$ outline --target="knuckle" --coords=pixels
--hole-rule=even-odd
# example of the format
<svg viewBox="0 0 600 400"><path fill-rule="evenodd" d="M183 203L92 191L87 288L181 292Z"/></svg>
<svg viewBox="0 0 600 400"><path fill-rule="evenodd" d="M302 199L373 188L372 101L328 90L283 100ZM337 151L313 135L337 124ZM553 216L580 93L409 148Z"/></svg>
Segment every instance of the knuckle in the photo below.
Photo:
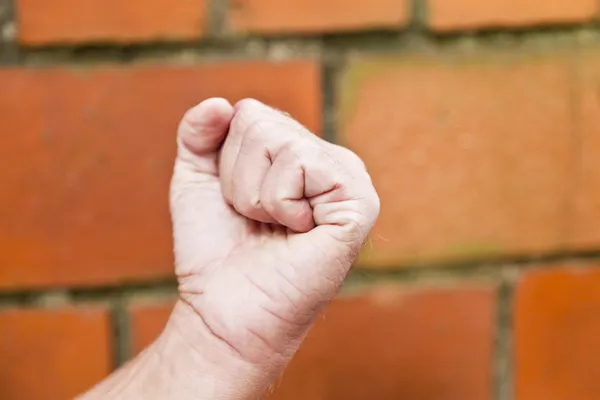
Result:
<svg viewBox="0 0 600 400"><path fill-rule="evenodd" d="M245 112L253 109L262 103L255 99L253 98L247 97L242 99L237 102L236 103L234 107L237 112Z"/></svg>
<svg viewBox="0 0 600 400"><path fill-rule="evenodd" d="M314 150L314 147L309 144L306 140L298 139L289 141L282 146L281 151L281 156L289 167L296 164L304 164Z"/></svg>
<svg viewBox="0 0 600 400"><path fill-rule="evenodd" d="M264 129L262 121L259 119L255 119L245 126L242 136L243 136L242 143L242 147L247 146L250 144L254 144L259 143L264 135Z"/></svg>
<svg viewBox="0 0 600 400"><path fill-rule="evenodd" d="M259 199L244 193L239 193L241 192L235 189L233 199L233 205L236 210L240 213L244 215L250 216L255 214L261 208Z"/></svg>
<svg viewBox="0 0 600 400"><path fill-rule="evenodd" d="M277 200L273 193L270 191L267 193L265 193L261 196L260 201L263 208L266 212L272 215L272 214L276 213L277 207Z"/></svg>
<svg viewBox="0 0 600 400"><path fill-rule="evenodd" d="M264 191L263 195L261 196L260 203L263 209L269 214L275 216L280 216L284 210L283 205L286 200L286 198L283 190L279 188L275 188L274 190Z"/></svg>
<svg viewBox="0 0 600 400"><path fill-rule="evenodd" d="M234 202L234 207L238 213L239 213L249 218L252 218L259 215L260 211L260 208L255 206L255 205L250 202L246 201L236 201L238 202Z"/></svg>
<svg viewBox="0 0 600 400"><path fill-rule="evenodd" d="M244 99L236 103L235 108L235 113L231 124L230 131L236 135L240 135L244 137L258 133L261 130L260 123L262 119L257 111L256 100L248 99Z"/></svg>
<svg viewBox="0 0 600 400"><path fill-rule="evenodd" d="M293 140L288 142L282 146L281 151L282 155L287 156L286 159L300 159L306 147L304 141L300 140Z"/></svg>

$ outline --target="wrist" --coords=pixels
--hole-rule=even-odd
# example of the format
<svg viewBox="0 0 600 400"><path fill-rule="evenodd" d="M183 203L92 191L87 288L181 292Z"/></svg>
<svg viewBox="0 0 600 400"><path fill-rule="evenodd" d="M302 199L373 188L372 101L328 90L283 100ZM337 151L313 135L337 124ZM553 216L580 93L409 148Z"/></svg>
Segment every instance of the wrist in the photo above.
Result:
<svg viewBox="0 0 600 400"><path fill-rule="evenodd" d="M260 398L275 377L269 374L269 368L262 368L238 357L221 340L210 333L203 324L201 319L184 301L178 301L164 330L155 342L114 374L79 399L84 400L125 399L130 400L163 399L170 398L180 400L242 400Z"/></svg>
<svg viewBox="0 0 600 400"><path fill-rule="evenodd" d="M172 394L172 398L183 399L206 399L241 400L259 397L275 377L264 367L245 360L225 342L210 331L201 318L186 302L179 300L176 304L166 327L158 339L149 349L154 355L151 370L155 369L168 373L168 378L162 381L169 386L177 386L177 396Z"/></svg>

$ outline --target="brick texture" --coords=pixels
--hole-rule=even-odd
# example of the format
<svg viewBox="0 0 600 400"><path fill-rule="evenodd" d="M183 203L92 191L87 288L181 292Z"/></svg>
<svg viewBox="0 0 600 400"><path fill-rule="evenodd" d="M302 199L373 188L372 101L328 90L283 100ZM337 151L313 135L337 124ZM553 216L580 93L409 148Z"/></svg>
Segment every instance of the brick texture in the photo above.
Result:
<svg viewBox="0 0 600 400"><path fill-rule="evenodd" d="M408 0L374 0L367 2L356 0L290 0L286 1L272 0L231 0L228 18L229 27L235 31L271 34L284 33L291 33L316 34L324 32L349 31L363 29L399 29L408 22L410 5Z"/></svg>
<svg viewBox="0 0 600 400"><path fill-rule="evenodd" d="M579 77L578 84L576 91L580 97L577 109L576 119L580 137L578 141L576 168L576 176L574 180L573 214L569 227L570 246L575 250L591 250L600 246L600 159L599 155L600 143L600 100L598 96L598 89L600 85L600 54L594 54L586 54L582 57L581 71L575 76Z"/></svg>
<svg viewBox="0 0 600 400"><path fill-rule="evenodd" d="M174 300L172 301L165 301L159 304L135 304L129 307L131 332L131 351L133 355L140 353L145 348L153 342L160 334L163 330L168 320L174 305Z"/></svg>
<svg viewBox="0 0 600 400"><path fill-rule="evenodd" d="M563 248L567 192L570 187L573 145L569 97L570 90L568 66L560 57L524 59L507 55L479 56L466 59L373 59L354 62L344 76L339 95L341 103L340 126L342 141L362 156L368 166L382 200L382 212L360 264L371 266L393 266L403 262L473 259L484 257L541 253Z"/></svg>
<svg viewBox="0 0 600 400"><path fill-rule="evenodd" d="M600 270L569 270L570 265L560 269L531 272L525 276L518 286L515 301L515 379L516 400L562 400L567 399L590 400L597 399L600 393L600 348L597 343L600 336Z"/></svg>
<svg viewBox="0 0 600 400"><path fill-rule="evenodd" d="M595 0L575 0L569 1L556 0L428 0L429 24L437 31L450 31L487 28L518 27L553 24L570 24L588 21L596 17L599 11L599 3Z"/></svg>
<svg viewBox="0 0 600 400"><path fill-rule="evenodd" d="M51 0L15 0L17 5L19 28L19 42L28 45L39 45L57 43L115 42L124 43L161 40L189 40L198 38L204 33L206 0L179 0L176 5L170 0Z"/></svg>
<svg viewBox="0 0 600 400"><path fill-rule="evenodd" d="M307 340L277 385L271 400L321 400L332 399L361 400L365 399L474 400L492 399L491 376L493 342L494 294L493 289L482 287L405 290L389 287L379 287L361 295L336 300L308 336Z"/></svg>
<svg viewBox="0 0 600 400"><path fill-rule="evenodd" d="M178 122L187 108L208 97L218 95L234 100L251 95L290 112L315 132L321 125L320 79L318 66L310 60L282 63L252 62L233 62L190 67L142 66L134 67L107 67L77 70L65 68L43 70L29 69L0 70L0 115L3 131L0 139L0 230L0 288L14 288L67 285L100 285L170 276L172 268L171 230L168 212L168 188L175 152L175 133Z"/></svg>
<svg viewBox="0 0 600 400"><path fill-rule="evenodd" d="M59 400L71 398L85 391L109 374L111 367L111 348L109 319L106 311L100 308L85 307L53 310L33 309L0 311L0 397L4 400L38 399Z"/></svg>

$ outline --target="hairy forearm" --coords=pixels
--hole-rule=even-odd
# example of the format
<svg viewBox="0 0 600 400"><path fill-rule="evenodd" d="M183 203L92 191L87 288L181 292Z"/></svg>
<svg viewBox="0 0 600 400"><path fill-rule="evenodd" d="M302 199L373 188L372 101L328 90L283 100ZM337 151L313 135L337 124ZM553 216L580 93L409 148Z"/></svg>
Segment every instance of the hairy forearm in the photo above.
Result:
<svg viewBox="0 0 600 400"><path fill-rule="evenodd" d="M143 352L79 399L83 400L125 399L129 400L144 399L174 399L241 400L258 398L269 385L276 371L252 364L236 356L226 345L203 328L202 324L185 303L179 301L165 329L158 339Z"/></svg>

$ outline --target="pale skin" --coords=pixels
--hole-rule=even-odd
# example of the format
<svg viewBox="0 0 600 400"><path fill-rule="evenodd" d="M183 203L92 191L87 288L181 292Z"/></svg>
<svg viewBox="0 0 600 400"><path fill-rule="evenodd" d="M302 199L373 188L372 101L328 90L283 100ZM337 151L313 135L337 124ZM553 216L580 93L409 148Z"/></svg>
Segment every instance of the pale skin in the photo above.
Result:
<svg viewBox="0 0 600 400"><path fill-rule="evenodd" d="M379 213L379 199L362 161L351 151L318 138L290 117L255 100L244 100L233 106L224 99L212 98L186 112L178 129L178 151L171 187L170 199L174 233L175 269L179 284L179 299L161 336L141 354L80 398L85 400L106 399L204 399L242 400L259 398L281 374L316 318L339 290Z"/></svg>

